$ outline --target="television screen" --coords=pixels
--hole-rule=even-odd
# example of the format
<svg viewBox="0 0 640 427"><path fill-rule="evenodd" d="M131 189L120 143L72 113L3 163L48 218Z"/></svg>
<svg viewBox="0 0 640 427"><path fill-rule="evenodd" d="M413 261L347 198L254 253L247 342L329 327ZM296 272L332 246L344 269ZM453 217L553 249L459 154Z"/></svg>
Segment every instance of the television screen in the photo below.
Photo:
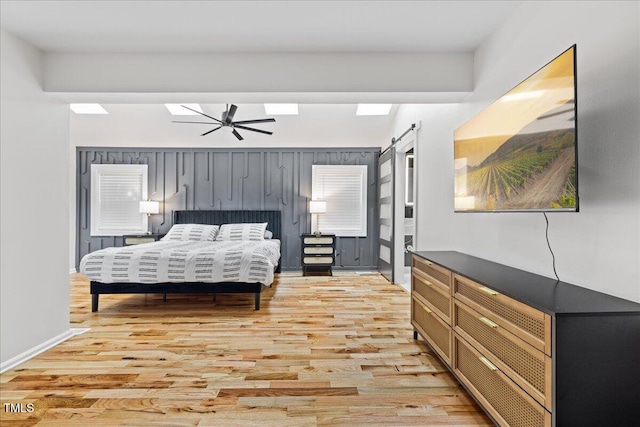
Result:
<svg viewBox="0 0 640 427"><path fill-rule="evenodd" d="M576 92L576 70L575 63L576 47L575 44L457 129L454 134L455 212L554 211L578 211Z"/></svg>

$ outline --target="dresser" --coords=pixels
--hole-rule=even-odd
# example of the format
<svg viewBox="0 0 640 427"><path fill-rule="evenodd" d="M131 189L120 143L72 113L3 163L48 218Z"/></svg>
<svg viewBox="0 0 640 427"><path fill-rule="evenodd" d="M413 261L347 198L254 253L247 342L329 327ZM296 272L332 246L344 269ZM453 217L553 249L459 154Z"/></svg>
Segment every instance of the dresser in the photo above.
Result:
<svg viewBox="0 0 640 427"><path fill-rule="evenodd" d="M335 261L335 245L336 243L334 234L323 234L319 235L311 234L302 234L302 249L301 260L303 272L303 276L310 275L332 275L332 267Z"/></svg>
<svg viewBox="0 0 640 427"><path fill-rule="evenodd" d="M618 298L457 252L443 251L417 252L412 254L412 284L411 317L415 339L422 337L498 426L546 427L555 426L635 426L640 418L640 304Z"/></svg>

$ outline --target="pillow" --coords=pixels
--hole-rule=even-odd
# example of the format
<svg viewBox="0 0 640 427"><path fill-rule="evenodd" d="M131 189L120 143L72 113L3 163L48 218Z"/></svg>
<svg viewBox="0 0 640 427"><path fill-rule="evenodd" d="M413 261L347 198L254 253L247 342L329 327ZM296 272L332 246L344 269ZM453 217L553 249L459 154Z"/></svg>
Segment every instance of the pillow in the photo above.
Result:
<svg viewBox="0 0 640 427"><path fill-rule="evenodd" d="M267 230L265 230L264 237L264 239L272 239L273 235L273 233L271 231Z"/></svg>
<svg viewBox="0 0 640 427"><path fill-rule="evenodd" d="M214 241L218 232L220 227L217 225L193 224L174 224L167 234L160 240L165 241Z"/></svg>
<svg viewBox="0 0 640 427"><path fill-rule="evenodd" d="M223 224L220 229L220 231L216 237L216 240L221 241L234 241L249 240L253 241L264 240L267 223L238 223L234 224Z"/></svg>

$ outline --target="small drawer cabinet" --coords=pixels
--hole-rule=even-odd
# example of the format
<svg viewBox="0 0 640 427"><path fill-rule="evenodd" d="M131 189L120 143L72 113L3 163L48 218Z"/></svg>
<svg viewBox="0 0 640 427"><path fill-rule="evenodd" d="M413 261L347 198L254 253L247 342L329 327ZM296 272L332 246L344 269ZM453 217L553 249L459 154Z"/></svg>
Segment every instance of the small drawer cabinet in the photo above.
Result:
<svg viewBox="0 0 640 427"><path fill-rule="evenodd" d="M123 235L123 246L127 246L147 243L159 241L165 234L138 234L136 235Z"/></svg>
<svg viewBox="0 0 640 427"><path fill-rule="evenodd" d="M301 258L302 262L303 276L310 275L332 275L332 267L335 261L335 235L331 234L324 234L320 235L310 234L302 234L302 251Z"/></svg>
<svg viewBox="0 0 640 427"><path fill-rule="evenodd" d="M412 294L411 317L415 338L422 337L499 427L599 426L635 426L640 418L638 367L640 360L640 304L618 298L456 252L414 252L412 263Z"/></svg>

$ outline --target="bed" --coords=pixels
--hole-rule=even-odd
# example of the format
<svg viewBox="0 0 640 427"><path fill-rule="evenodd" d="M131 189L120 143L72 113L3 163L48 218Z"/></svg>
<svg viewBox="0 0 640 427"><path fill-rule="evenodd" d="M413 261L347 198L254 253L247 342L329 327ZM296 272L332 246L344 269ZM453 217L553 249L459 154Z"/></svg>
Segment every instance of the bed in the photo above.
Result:
<svg viewBox="0 0 640 427"><path fill-rule="evenodd" d="M204 224L217 225L237 223L267 223L267 228L273 236L263 242L177 242L163 241L139 245L107 249L90 253L81 261L81 272L90 278L90 290L92 297L92 312L98 311L99 294L131 294L150 293L163 294L166 301L166 294L179 293L235 293L254 293L254 308L259 311L261 291L273 282L273 272L280 272L281 211L210 210L174 211L173 224ZM144 264L150 260L167 254L171 256L172 268L150 273ZM242 267L232 265L240 258ZM121 273L112 267L119 263ZM181 268L176 274L176 261ZM109 264L109 268L103 268L101 264Z"/></svg>

